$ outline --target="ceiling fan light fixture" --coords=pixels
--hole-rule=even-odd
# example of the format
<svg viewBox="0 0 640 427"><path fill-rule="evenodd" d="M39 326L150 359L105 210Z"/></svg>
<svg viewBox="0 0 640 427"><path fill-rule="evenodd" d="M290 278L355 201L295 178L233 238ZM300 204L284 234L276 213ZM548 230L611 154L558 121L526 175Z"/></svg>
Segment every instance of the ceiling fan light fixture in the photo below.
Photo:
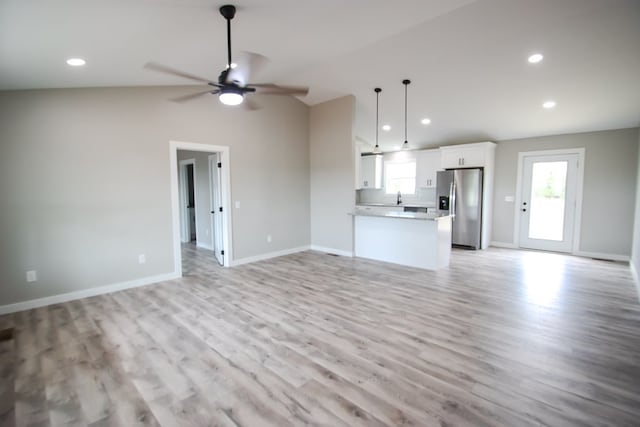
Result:
<svg viewBox="0 0 640 427"><path fill-rule="evenodd" d="M238 90L232 90L228 88L224 90L219 94L219 99L222 104L230 106L234 106L238 105L242 103L244 99L242 93Z"/></svg>

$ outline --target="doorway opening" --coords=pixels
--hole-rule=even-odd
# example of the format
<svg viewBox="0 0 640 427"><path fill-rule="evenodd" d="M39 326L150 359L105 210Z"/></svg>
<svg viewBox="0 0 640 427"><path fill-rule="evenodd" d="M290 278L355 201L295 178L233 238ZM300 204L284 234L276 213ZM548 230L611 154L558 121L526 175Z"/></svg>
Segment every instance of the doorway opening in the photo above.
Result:
<svg viewBox="0 0 640 427"><path fill-rule="evenodd" d="M196 212L196 200L195 181L194 177L195 173L195 158L184 160L178 160L179 167L180 197L180 204L181 210L180 214L181 224L181 243L195 242L197 245L198 237L198 232Z"/></svg>
<svg viewBox="0 0 640 427"><path fill-rule="evenodd" d="M570 253L577 251L579 244L580 216L581 209L584 149L571 149L520 153L517 194L515 240L520 248Z"/></svg>
<svg viewBox="0 0 640 427"><path fill-rule="evenodd" d="M230 203L229 147L174 141L170 141L171 187L173 226L173 244L175 271L182 276L182 262L183 254L194 254L197 250L199 259L210 256L211 261L229 267L232 252L231 225L229 208Z"/></svg>

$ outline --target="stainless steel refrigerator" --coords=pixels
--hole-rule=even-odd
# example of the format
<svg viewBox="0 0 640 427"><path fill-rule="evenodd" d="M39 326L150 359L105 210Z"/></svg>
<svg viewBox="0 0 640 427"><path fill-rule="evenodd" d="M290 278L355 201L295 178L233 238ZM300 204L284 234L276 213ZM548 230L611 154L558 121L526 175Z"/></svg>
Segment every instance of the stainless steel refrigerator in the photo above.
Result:
<svg viewBox="0 0 640 427"><path fill-rule="evenodd" d="M475 249L479 249L481 245L483 170L478 168L458 169L437 172L437 200L439 213L452 215L452 245Z"/></svg>

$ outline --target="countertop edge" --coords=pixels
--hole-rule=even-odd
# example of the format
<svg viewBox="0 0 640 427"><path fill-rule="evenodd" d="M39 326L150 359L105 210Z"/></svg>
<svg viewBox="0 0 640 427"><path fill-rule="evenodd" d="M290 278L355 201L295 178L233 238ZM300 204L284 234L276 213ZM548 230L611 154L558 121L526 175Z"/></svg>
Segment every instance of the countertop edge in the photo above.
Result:
<svg viewBox="0 0 640 427"><path fill-rule="evenodd" d="M431 221L437 221L445 219L450 217L450 215L446 215L436 216L428 214L421 213L405 212L401 213L395 212L378 212L380 213L372 212L359 212L349 212L348 215L353 216L379 217L381 218L404 219L422 220Z"/></svg>

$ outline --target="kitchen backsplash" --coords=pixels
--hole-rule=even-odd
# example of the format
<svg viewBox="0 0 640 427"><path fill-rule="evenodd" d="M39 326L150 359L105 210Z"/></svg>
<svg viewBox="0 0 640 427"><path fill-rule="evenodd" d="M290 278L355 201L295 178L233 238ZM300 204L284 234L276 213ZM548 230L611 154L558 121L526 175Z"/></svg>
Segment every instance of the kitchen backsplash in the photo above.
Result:
<svg viewBox="0 0 640 427"><path fill-rule="evenodd" d="M362 189L360 190L356 190L356 203L373 203L396 204L397 196L396 194L385 194L385 189ZM402 194L402 198L403 204L413 204L424 205L430 207L436 207L436 188L417 188L415 195L408 195Z"/></svg>

